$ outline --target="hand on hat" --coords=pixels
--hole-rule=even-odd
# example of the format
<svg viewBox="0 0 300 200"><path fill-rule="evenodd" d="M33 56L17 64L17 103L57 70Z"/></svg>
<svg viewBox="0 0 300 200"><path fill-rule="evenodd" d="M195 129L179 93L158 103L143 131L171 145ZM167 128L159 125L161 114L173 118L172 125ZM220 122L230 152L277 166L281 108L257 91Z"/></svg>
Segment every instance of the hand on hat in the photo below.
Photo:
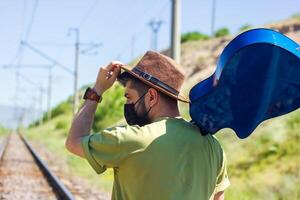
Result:
<svg viewBox="0 0 300 200"><path fill-rule="evenodd" d="M97 78L95 85L93 89L100 95L101 95L112 86L115 81L117 77L120 72L121 68L120 67L124 65L124 64L118 61L112 61L111 63L104 67L101 67L99 70Z"/></svg>

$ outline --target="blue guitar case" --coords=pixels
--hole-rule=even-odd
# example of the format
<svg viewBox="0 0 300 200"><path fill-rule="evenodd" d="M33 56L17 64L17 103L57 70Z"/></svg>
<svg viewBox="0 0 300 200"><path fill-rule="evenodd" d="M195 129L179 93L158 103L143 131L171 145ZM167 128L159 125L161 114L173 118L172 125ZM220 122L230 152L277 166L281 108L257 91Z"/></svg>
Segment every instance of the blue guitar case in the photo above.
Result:
<svg viewBox="0 0 300 200"><path fill-rule="evenodd" d="M269 29L253 29L239 35L226 46L219 58L216 70L214 74L205 80L195 85L191 90L189 94L190 100L190 115L193 121L200 129L203 134L213 134L223 128L229 128L233 129L239 138L245 138L249 136L259 124L268 119L283 115L293 111L300 107L300 47L297 43L280 33Z"/></svg>

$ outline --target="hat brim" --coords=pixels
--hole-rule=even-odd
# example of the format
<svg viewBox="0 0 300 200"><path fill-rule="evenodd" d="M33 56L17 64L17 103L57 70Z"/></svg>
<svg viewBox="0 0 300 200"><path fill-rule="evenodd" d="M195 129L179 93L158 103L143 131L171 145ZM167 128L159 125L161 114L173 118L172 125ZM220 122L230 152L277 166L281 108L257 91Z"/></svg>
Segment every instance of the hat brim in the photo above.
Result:
<svg viewBox="0 0 300 200"><path fill-rule="evenodd" d="M131 69L126 66L121 66L121 69L125 70L119 76L121 77L123 73L128 73L134 77L140 80L144 83L150 86L167 95L169 95L168 96L185 103L189 103L190 101L185 97L179 94L178 95L178 96L152 83L146 79L141 76L140 76L132 71L131 70Z"/></svg>

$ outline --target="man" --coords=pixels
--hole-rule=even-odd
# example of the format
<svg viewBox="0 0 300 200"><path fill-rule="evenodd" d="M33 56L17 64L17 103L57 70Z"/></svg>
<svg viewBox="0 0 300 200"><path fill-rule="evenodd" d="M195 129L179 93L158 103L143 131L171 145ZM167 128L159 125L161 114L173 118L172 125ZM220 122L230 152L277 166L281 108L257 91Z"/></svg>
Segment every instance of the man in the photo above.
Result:
<svg viewBox="0 0 300 200"><path fill-rule="evenodd" d="M179 68L173 60L157 52L148 51L132 71L119 62L112 62L107 66L100 69L94 89L88 89L84 96L86 101L74 119L65 145L69 151L88 160L91 165L98 174L102 173L108 168L114 168L114 183L112 195L112 199L147 200L219 200L224 199L224 191L229 185L226 170L226 159L219 142L211 135L202 136L198 128L180 117L177 101L189 102L179 92L185 76L178 70ZM124 113L128 126L121 126L108 129L96 134L89 135L97 105L103 93L111 87L117 78L125 87L125 96L127 101L124 107ZM125 70L122 74L121 69Z"/></svg>

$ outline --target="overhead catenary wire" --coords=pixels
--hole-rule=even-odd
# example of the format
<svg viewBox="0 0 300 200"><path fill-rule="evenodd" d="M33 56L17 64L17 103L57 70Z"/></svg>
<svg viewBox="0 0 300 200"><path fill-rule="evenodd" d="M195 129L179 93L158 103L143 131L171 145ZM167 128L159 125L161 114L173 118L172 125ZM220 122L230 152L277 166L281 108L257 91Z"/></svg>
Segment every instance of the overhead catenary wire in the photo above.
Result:
<svg viewBox="0 0 300 200"><path fill-rule="evenodd" d="M77 27L79 28L82 27L91 15L95 9L96 9L99 2L99 0L94 0L90 7L89 8L86 13L80 21L80 22Z"/></svg>
<svg viewBox="0 0 300 200"><path fill-rule="evenodd" d="M122 51L119 51L115 57L115 58L119 59L130 49L132 45L131 39L128 45L126 45L126 48L122 48ZM114 15L114 19L112 19L112 24L114 24L114 27L118 27L121 22L119 15ZM138 33L134 34L135 36L135 40L136 40L140 37L141 33L145 33L147 31L146 26L144 23L145 26L143 30ZM143 16L148 16L148 15L152 10L148 8L147 8L142 12L143 14ZM110 38L117 38L118 41L119 39L120 41L121 37L116 37L119 32L115 32L115 33L110 35ZM146 19L144 18L139 18L139 20L134 20L133 25L133 26L142 21L142 19ZM129 17L130 21L132 21L130 18L135 17L136 17L136 12L130 12L133 13L133 17L132 15L125 15ZM157 2L153 2L152 5L156 6L160 1L158 0L155 1ZM139 4L142 1L138 1ZM133 4L135 5L134 2Z"/></svg>
<svg viewBox="0 0 300 200"><path fill-rule="evenodd" d="M31 44L41 46L48 46L63 47L72 47L75 45L72 43L64 43L63 41L63 43L51 41L52 42L46 41L31 41Z"/></svg>
<svg viewBox="0 0 300 200"><path fill-rule="evenodd" d="M34 20L34 19L38 4L38 0L35 0L35 4L34 4L32 13L26 32L25 31L26 13L27 3L26 5L26 0L24 0L23 7L22 19L20 20L22 21L21 28L20 40L24 39L28 39L30 35ZM18 68L17 66L16 73L16 85L15 90L14 105L15 109L14 110L15 118L17 118L17 111L16 111L18 104L17 100L18 98L18 93L20 82L19 78L20 78L19 66ZM16 61L17 61L17 65L20 65L22 60L24 51L23 46L19 43L17 52L16 53L15 57L11 60L10 64L12 64Z"/></svg>
<svg viewBox="0 0 300 200"><path fill-rule="evenodd" d="M28 47L28 48L42 57L49 61L54 65L58 66L70 74L74 75L74 71L70 70L69 68L57 61L56 60L45 53L32 45L27 42L23 41L21 41L21 45Z"/></svg>
<svg viewBox="0 0 300 200"><path fill-rule="evenodd" d="M35 0L35 4L34 4L32 13L27 29L25 33L25 35L23 39L24 40L28 40L31 32L35 17L39 1L40 0Z"/></svg>
<svg viewBox="0 0 300 200"><path fill-rule="evenodd" d="M26 14L26 9L27 7L26 0L23 0L23 10L21 16L21 24L20 28L21 26L20 36L20 40L22 40L25 30ZM15 63L20 55L21 51L23 50L21 45L19 41L18 46L16 53L13 57L9 63L10 63L10 65Z"/></svg>
<svg viewBox="0 0 300 200"><path fill-rule="evenodd" d="M20 79L21 78L26 82L30 84L40 90L44 93L46 93L46 91L41 87L43 86L39 86L39 84L33 81L27 77L20 73L19 74Z"/></svg>
<svg viewBox="0 0 300 200"><path fill-rule="evenodd" d="M125 47L126 48L123 48L121 52L120 50L116 57L117 59L121 59L121 57L123 57L125 53L134 51L132 49L131 51L132 45L132 37L131 39ZM152 15L151 16L160 17L158 18L163 18L162 15L167 13L165 12L164 11L168 8L166 7L170 6L171 2L168 0L159 10ZM136 45L138 41L141 37L142 36L148 31L146 24L145 23L145 27L138 32L134 33L134 43L136 47L138 45ZM144 16L150 13L151 9L148 9ZM153 18L149 16L149 18L147 19L149 19ZM138 21L134 23L137 24ZM131 60L133 60L132 57Z"/></svg>
<svg viewBox="0 0 300 200"><path fill-rule="evenodd" d="M52 84L53 80L52 75L52 68L55 66L51 65L47 65L41 64L39 65L4 65L0 66L1 67L7 69L18 68L18 69L17 73L19 77L20 75L20 71L19 71L22 67L22 69L27 68L31 68L35 69L40 68L48 70L48 82L47 99L47 114L48 120L51 119L51 104L52 88ZM25 80L35 86L36 86L35 83L26 77L23 76L24 79L25 77ZM19 90L19 86L16 90L18 91Z"/></svg>

